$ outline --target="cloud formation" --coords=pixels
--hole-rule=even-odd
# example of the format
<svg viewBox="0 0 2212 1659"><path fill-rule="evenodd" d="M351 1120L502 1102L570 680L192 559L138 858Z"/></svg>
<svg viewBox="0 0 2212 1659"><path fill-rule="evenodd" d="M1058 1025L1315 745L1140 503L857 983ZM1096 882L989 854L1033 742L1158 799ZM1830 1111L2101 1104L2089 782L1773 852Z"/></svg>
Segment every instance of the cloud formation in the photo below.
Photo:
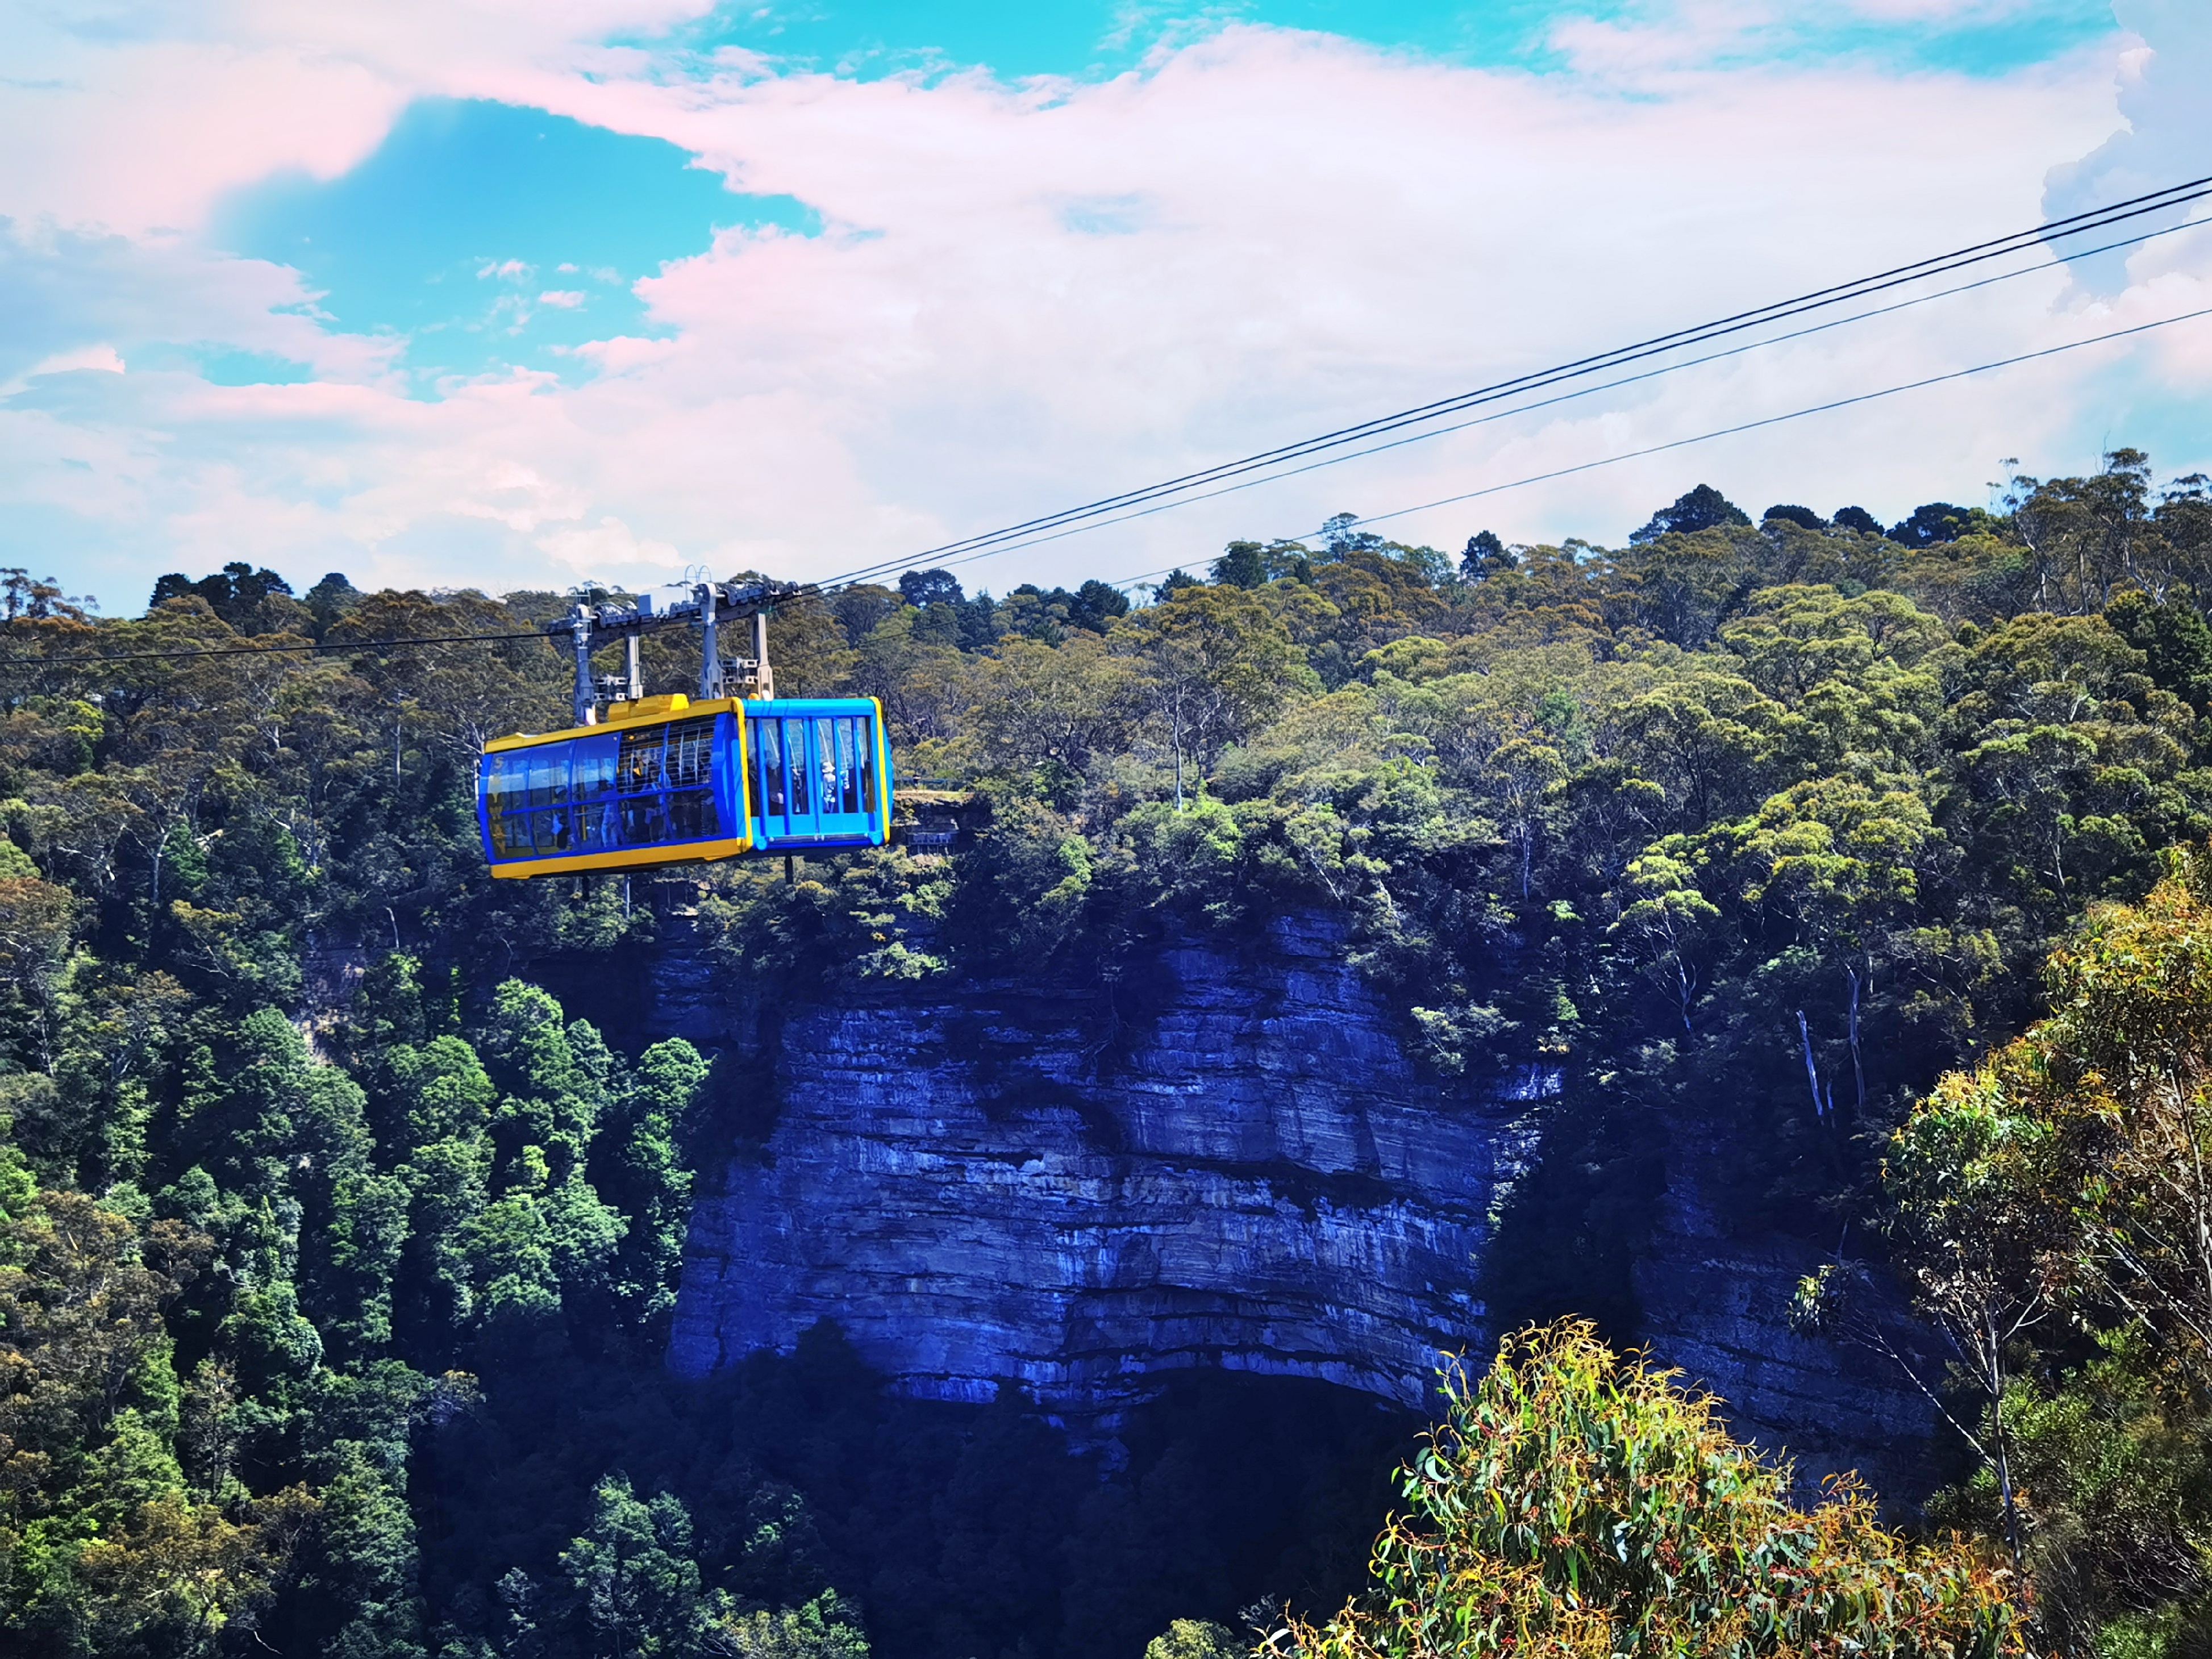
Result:
<svg viewBox="0 0 2212 1659"><path fill-rule="evenodd" d="M2097 199L2185 150L2186 102L2136 39L2119 35L1998 75L1901 69L1868 53L1809 62L1749 51L1771 8L1688 4L1630 23L1563 25L1556 72L1465 64L1282 27L1233 26L1158 50L1142 70L1092 82L951 73L860 80L655 45L699 4L576 3L300 9L238 3L189 34L150 9L99 35L27 29L19 41L56 88L0 96L0 507L30 562L67 562L120 607L161 572L249 556L293 574L494 587L666 580L691 561L818 577L2035 222L2046 174ZM423 395L398 371L404 338L343 332L295 270L221 254L205 228L224 195L288 168L328 179L359 164L416 99L502 99L681 146L738 191L797 198L820 228L739 228L635 284L648 327L562 349L575 372L501 369ZM2094 294L2057 268L1962 297L969 568L992 586L1202 562L1230 536L1308 531L1342 506L1375 513L2210 304L2201 232L2154 242ZM1622 536L1657 502L1708 477L1751 507L1842 491L1886 514L1971 493L2004 454L2049 470L2087 466L2107 437L2199 465L2211 334L2202 325L1392 524L1395 533L1452 544L1486 524L1518 539ZM2130 0L2129 22L2173 64L2203 45L2180 0ZM522 305L574 315L588 276L494 270ZM295 383L218 384L217 349L307 366ZM1944 13L1934 3L1861 0L1865 15Z"/></svg>

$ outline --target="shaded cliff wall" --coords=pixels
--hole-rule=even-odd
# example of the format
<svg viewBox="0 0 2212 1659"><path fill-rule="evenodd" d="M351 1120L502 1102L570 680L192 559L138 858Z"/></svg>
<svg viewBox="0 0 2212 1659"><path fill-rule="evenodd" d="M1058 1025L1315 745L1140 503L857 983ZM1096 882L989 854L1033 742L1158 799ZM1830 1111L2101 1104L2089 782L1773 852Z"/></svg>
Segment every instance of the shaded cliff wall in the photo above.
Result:
<svg viewBox="0 0 2212 1659"><path fill-rule="evenodd" d="M1447 1086L1418 1071L1400 1046L1391 1011L1345 963L1341 932L1325 918L1279 918L1261 947L1244 952L1202 939L1175 942L1112 991L949 980L880 986L841 1001L759 1010L719 996L695 957L672 949L656 959L652 1025L747 1056L741 1087L775 1093L774 1131L696 1202L669 1357L677 1370L701 1375L833 1316L872 1363L914 1394L972 1400L1012 1379L1064 1416L1106 1424L1159 1372L1200 1365L1321 1378L1409 1405L1426 1395L1438 1353L1492 1343L1481 1276L1502 1190L1534 1153L1543 1076L1482 1092ZM1720 1392L1761 1443L1799 1451L1808 1476L1856 1462L1892 1491L1909 1488L1928 1414L1919 1396L1866 1356L1790 1333L1784 1314L1802 1246L1728 1238L1698 1186L1693 1135L1669 1159L1662 1223L1634 1276L1656 1357Z"/></svg>

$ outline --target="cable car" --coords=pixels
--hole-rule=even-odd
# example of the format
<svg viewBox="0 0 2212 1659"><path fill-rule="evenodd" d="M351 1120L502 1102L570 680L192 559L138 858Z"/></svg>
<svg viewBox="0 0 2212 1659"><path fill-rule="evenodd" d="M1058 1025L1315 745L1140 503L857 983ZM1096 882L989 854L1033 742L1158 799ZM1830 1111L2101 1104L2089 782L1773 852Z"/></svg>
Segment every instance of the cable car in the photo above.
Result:
<svg viewBox="0 0 2212 1659"><path fill-rule="evenodd" d="M696 600L655 615L643 601L632 609L584 607L547 631L574 631L577 678L574 724L562 731L499 738L488 744L479 766L477 813L482 843L493 877L507 878L646 868L761 853L789 854L883 846L889 841L893 787L890 752L882 706L873 698L775 698L761 610L767 599L801 591L715 585L699 587ZM702 696L641 696L635 640L643 629L693 616L702 626ZM724 602L754 608L754 658L725 665L714 645L714 626ZM595 635L628 637L630 673L603 683L590 678L589 657ZM716 695L732 681L756 692L752 698ZM602 702L601 690L627 693Z"/></svg>
<svg viewBox="0 0 2212 1659"><path fill-rule="evenodd" d="M629 869L726 859L750 853L804 853L883 846L890 837L891 765L881 706L871 698L693 701L678 694L613 703L604 723L491 742L481 765L477 819L493 876L512 878Z"/></svg>

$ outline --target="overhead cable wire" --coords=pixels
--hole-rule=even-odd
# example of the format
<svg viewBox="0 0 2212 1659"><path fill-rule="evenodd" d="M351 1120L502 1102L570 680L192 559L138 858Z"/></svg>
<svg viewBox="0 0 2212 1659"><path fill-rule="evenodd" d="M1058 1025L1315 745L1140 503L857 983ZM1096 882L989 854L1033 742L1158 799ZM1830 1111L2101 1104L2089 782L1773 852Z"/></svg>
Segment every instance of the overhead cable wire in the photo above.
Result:
<svg viewBox="0 0 2212 1659"><path fill-rule="evenodd" d="M1349 520L1337 527L1350 528L1382 522L1711 441L2079 350L2093 345L2134 337L2212 315L2211 306L2047 348L1911 381L1443 497L1430 501ZM394 649L424 645L550 638L544 630L352 641L325 641L283 646L196 648L179 651L88 655L0 657L0 668L64 666L211 657L255 656ZM1182 568L1178 565L1111 580L1108 586L1126 586ZM1030 547L1079 532L1064 529L1021 544ZM1155 507L1109 521L1116 524L1167 509ZM1279 542L1297 541L1322 532L1309 531L1273 538Z"/></svg>
<svg viewBox="0 0 2212 1659"><path fill-rule="evenodd" d="M2000 274L1762 340L1746 343L1475 417L1337 454L1102 520L1079 524L942 562L948 568L1163 513L1249 489L1427 440L1468 429L1731 357L1988 286L2050 268L2043 264ZM2086 254L2135 246L2187 227L2172 227L2081 252Z"/></svg>
<svg viewBox="0 0 2212 1659"><path fill-rule="evenodd" d="M2136 336L2212 314L2212 307L2206 307L2051 347L1651 446L1515 479L1415 505L1350 520L1337 527L1347 529L1385 521L1690 447L2060 355L2110 341ZM1182 568L1176 566L1119 579L1107 584L1119 588ZM1303 540L1322 532L1310 531L1274 539L1284 542Z"/></svg>
<svg viewBox="0 0 2212 1659"><path fill-rule="evenodd" d="M2105 228L2212 197L2211 174L1907 264L1528 374L1073 507L823 579L824 585L856 580L932 560L941 562L1075 521L1107 515L1145 501L1196 490L1207 483L1443 416L1469 408L1772 323Z"/></svg>

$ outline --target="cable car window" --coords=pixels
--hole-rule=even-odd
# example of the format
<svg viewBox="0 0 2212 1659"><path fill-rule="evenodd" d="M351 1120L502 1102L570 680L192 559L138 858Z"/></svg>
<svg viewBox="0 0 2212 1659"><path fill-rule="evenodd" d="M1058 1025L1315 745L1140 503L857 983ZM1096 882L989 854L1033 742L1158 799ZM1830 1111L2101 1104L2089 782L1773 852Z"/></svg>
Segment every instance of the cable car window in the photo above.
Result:
<svg viewBox="0 0 2212 1659"><path fill-rule="evenodd" d="M594 852L609 850L615 846L616 808L605 801L573 809L577 826L577 850Z"/></svg>
<svg viewBox="0 0 2212 1659"><path fill-rule="evenodd" d="M702 839L716 833L718 820L712 791L702 789L672 793L666 796L669 837L676 840Z"/></svg>
<svg viewBox="0 0 2212 1659"><path fill-rule="evenodd" d="M530 817L531 830L536 850L539 854L570 851L569 816L565 809L533 812Z"/></svg>
<svg viewBox="0 0 2212 1659"><path fill-rule="evenodd" d="M805 733L809 722L801 718L784 722L791 799L790 811L796 816L810 812L808 775Z"/></svg>
<svg viewBox="0 0 2212 1659"><path fill-rule="evenodd" d="M842 811L850 814L860 811L854 738L857 722L848 718L836 720L838 773Z"/></svg>
<svg viewBox="0 0 2212 1659"><path fill-rule="evenodd" d="M677 723L669 726L666 750L666 784L672 787L695 787L705 783L710 776L714 719L710 717Z"/></svg>
<svg viewBox="0 0 2212 1659"><path fill-rule="evenodd" d="M495 848L509 855L528 855L537 842L537 833L529 809L534 805L545 805L558 793L565 795L567 774L566 745L554 745L550 755L542 750L517 751L499 756L488 789Z"/></svg>
<svg viewBox="0 0 2212 1659"><path fill-rule="evenodd" d="M619 804L621 842L626 846L642 846L669 840L665 797L655 793L623 799Z"/></svg>
<svg viewBox="0 0 2212 1659"><path fill-rule="evenodd" d="M836 721L818 718L812 722L816 756L818 761L822 781L822 810L833 812L838 810L837 770L834 728Z"/></svg>
<svg viewBox="0 0 2212 1659"><path fill-rule="evenodd" d="M762 796L768 815L781 816L786 811L783 760L781 740L781 722L772 720L761 720L755 722L759 749L762 779Z"/></svg>
<svg viewBox="0 0 2212 1659"><path fill-rule="evenodd" d="M568 744L557 744L529 751L529 804L535 808L566 805L568 796Z"/></svg>
<svg viewBox="0 0 2212 1659"><path fill-rule="evenodd" d="M490 810L495 813L504 811L518 803L518 798L526 792L529 757L526 753L508 752L494 756L488 777L486 792Z"/></svg>
<svg viewBox="0 0 2212 1659"><path fill-rule="evenodd" d="M873 814L877 806L872 722L865 718L855 722L858 738L858 768L860 807L863 812Z"/></svg>
<svg viewBox="0 0 2212 1659"><path fill-rule="evenodd" d="M566 745L571 751L572 798L578 802L589 801L612 792L615 786L617 755L615 735L580 738Z"/></svg>
<svg viewBox="0 0 2212 1659"><path fill-rule="evenodd" d="M668 727L659 724L634 731L624 731L620 736L617 775L618 789L625 794L661 787L663 741Z"/></svg>

